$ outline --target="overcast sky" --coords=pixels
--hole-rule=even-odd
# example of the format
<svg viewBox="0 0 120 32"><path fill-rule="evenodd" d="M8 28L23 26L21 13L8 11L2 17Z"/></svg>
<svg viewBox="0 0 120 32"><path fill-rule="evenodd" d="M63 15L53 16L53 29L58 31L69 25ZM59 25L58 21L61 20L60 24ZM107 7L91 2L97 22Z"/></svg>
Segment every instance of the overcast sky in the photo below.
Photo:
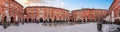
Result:
<svg viewBox="0 0 120 32"><path fill-rule="evenodd" d="M112 3L114 1L112 0L15 0L18 2L24 6L24 7L31 6L50 6L62 8L70 10L74 10L84 8L91 8L104 9L108 9Z"/></svg>

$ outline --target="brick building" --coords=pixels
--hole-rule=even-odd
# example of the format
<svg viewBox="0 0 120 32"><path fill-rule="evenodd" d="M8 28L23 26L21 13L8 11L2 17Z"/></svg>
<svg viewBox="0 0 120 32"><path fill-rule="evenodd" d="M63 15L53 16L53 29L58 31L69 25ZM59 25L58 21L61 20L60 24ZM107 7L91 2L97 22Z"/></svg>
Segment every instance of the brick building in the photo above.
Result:
<svg viewBox="0 0 120 32"><path fill-rule="evenodd" d="M110 10L109 13L110 17L111 16L111 20L109 20L112 21L120 21L118 20L120 16L120 0L114 0L109 9ZM114 20L112 20L112 19L116 19Z"/></svg>
<svg viewBox="0 0 120 32"><path fill-rule="evenodd" d="M114 12L115 16L114 14L115 17L113 18L119 17L120 15L119 16L120 12L119 9L120 11L120 0L114 0L109 9L110 10L110 14L111 16L113 10Z"/></svg>
<svg viewBox="0 0 120 32"><path fill-rule="evenodd" d="M39 21L53 21L51 22L56 21L70 21L70 19L74 21L87 21L91 22L92 21L96 21L103 20L108 14L107 15L108 11L110 16L111 14L111 18L112 17L111 13L112 15L112 11L113 11L115 15L114 14L114 18L120 17L119 13L120 15L120 10L119 12L120 8L119 10L120 3L119 5L120 1L120 0L114 0L112 4L109 9L109 12L108 10L100 9L91 9L87 8L83 9L73 10L72 13L68 13L71 11L61 8L46 6L30 6L26 7L23 11L23 6L14 0L0 0L1 4L0 2L0 22L4 22L3 23L6 21L10 21L11 23L15 23L17 21L21 22L22 21L30 22Z"/></svg>
<svg viewBox="0 0 120 32"><path fill-rule="evenodd" d="M45 6L29 6L24 9L26 13L24 14L26 14L25 19L26 17L26 21L33 21L31 22L36 21L57 21L61 20L68 21L69 19L68 15L69 17L69 10L64 9L60 8L53 7Z"/></svg>
<svg viewBox="0 0 120 32"><path fill-rule="evenodd" d="M23 6L19 4L19 3L14 0L0 0L1 4L0 2L0 21L3 22L8 21L12 23L14 23L23 17L24 14L22 13L24 13L23 8Z"/></svg>
<svg viewBox="0 0 120 32"><path fill-rule="evenodd" d="M72 20L75 21L79 21L83 22L87 21L90 22L103 20L107 15L108 10L100 9L96 9L84 8L86 9L73 10L72 13Z"/></svg>

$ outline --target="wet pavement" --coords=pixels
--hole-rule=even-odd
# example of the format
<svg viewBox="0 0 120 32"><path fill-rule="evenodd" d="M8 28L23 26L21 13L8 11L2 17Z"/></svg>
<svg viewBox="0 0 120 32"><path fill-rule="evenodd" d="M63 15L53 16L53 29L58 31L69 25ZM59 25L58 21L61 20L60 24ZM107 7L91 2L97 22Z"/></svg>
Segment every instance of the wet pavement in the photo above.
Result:
<svg viewBox="0 0 120 32"><path fill-rule="evenodd" d="M34 23L26 23L23 25L21 24L18 26L13 25L8 27L7 29L4 29L3 26L0 26L0 32L99 32L97 31L97 27L96 23L83 23L85 24L78 23L74 23L68 22L70 23L38 23L40 24ZM107 26L109 26L109 24L103 24L103 30L102 28L103 32L108 32L106 29Z"/></svg>

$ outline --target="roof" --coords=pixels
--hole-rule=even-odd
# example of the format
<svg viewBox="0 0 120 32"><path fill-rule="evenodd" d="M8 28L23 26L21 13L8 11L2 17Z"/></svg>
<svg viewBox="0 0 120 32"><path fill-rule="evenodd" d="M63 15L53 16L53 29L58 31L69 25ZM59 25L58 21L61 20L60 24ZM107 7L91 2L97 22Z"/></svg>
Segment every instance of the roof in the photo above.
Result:
<svg viewBox="0 0 120 32"><path fill-rule="evenodd" d="M72 10L74 11L78 11L89 10L94 10L105 11L109 11L105 9L97 9L91 8L93 9L88 8L84 8L82 9Z"/></svg>
<svg viewBox="0 0 120 32"><path fill-rule="evenodd" d="M23 8L23 6L14 0L11 1L13 1L19 5Z"/></svg>
<svg viewBox="0 0 120 32"><path fill-rule="evenodd" d="M29 6L24 9L29 8L52 8L59 9L67 11L69 11L69 10L61 8L56 7L44 6Z"/></svg>
<svg viewBox="0 0 120 32"><path fill-rule="evenodd" d="M116 0L114 0L112 4L110 5L109 9L110 9Z"/></svg>

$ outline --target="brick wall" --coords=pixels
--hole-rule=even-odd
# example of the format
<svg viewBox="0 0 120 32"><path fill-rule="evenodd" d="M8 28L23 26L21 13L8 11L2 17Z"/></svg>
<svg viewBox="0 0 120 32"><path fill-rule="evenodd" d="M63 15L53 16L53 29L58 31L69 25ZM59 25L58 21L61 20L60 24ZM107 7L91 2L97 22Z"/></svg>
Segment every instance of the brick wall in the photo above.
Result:
<svg viewBox="0 0 120 32"><path fill-rule="evenodd" d="M19 3L14 0L0 0L1 4L0 2L0 9L1 11L0 12L3 12L1 13L0 14L1 16L2 14L2 21L3 23L6 16L7 16L5 11L8 11L8 13L11 19L12 16L14 20L11 22L15 22L16 16L21 19L23 16L23 6L19 4Z"/></svg>
<svg viewBox="0 0 120 32"><path fill-rule="evenodd" d="M65 9L53 7L45 6L30 6L26 8L25 9L27 16L26 18L29 19L29 18L34 19L36 18L38 21L41 17L44 21L47 20L49 18L53 21L55 20L53 19L60 20L65 20L65 19L69 20L69 16L68 18L69 14L69 11ZM37 17L34 17L35 16Z"/></svg>
<svg viewBox="0 0 120 32"><path fill-rule="evenodd" d="M86 21L86 18L89 22L90 21L92 20L92 21L96 20L96 21L100 19L104 19L107 15L107 10L99 9L81 9L77 10L73 10L72 12L72 16L75 22L76 21L81 20L82 22L82 20Z"/></svg>

